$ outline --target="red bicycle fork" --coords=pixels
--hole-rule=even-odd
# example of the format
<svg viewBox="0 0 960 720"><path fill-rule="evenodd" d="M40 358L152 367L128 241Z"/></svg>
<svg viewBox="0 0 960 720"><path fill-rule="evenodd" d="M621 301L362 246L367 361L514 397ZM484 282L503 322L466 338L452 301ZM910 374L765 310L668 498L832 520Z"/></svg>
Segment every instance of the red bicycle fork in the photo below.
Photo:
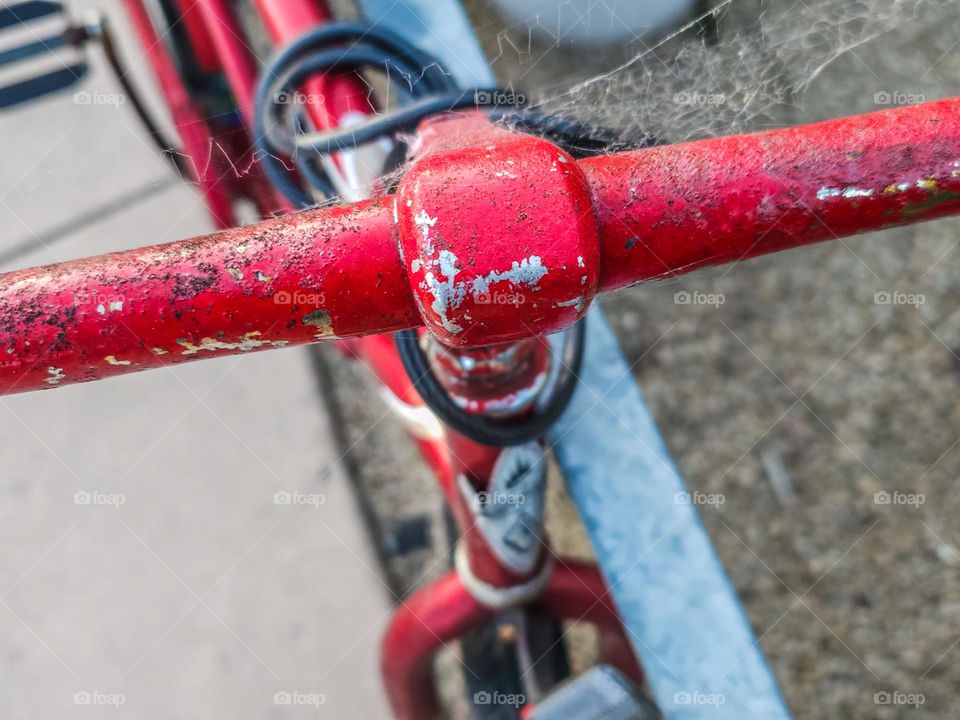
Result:
<svg viewBox="0 0 960 720"><path fill-rule="evenodd" d="M407 374L401 370L393 339L380 336L346 343L348 349L363 359L385 385L383 392L391 394L390 408L402 404L401 416L408 418L407 428L435 473L457 526L456 569L421 588L399 607L384 638L381 665L386 690L396 718L437 718L440 712L432 671L435 653L467 632L495 622L500 612L511 607L526 606L557 621L585 622L597 626L602 659L639 683L642 674L598 568L593 564L556 558L544 533L545 454L539 443L504 449L480 445L447 428L440 436L430 433L427 422L410 423L413 410L426 411ZM475 350L445 347L427 334L421 338L440 382L465 409L480 414L514 417L530 412L540 393L547 390L553 360L547 342L539 338Z"/></svg>
<svg viewBox="0 0 960 720"><path fill-rule="evenodd" d="M381 669L393 712L398 720L427 720L442 716L432 672L432 662L438 650L470 631L494 621L497 610L481 604L469 591L454 570L415 592L397 611L385 635ZM597 567L569 559L558 564L536 602L536 607L552 617L573 622L586 622L598 627L602 659L639 681L636 663L630 646L623 634L621 623Z"/></svg>

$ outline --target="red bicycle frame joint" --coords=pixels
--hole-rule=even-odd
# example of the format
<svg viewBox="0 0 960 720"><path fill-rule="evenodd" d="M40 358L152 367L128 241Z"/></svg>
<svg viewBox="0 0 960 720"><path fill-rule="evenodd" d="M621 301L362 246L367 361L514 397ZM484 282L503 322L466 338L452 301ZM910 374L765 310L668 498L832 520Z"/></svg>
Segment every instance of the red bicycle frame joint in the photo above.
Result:
<svg viewBox="0 0 960 720"><path fill-rule="evenodd" d="M440 139L424 138L426 154L410 169L394 204L391 197L306 212L195 239L0 275L0 388L6 393L48 388L210 356L393 331L426 323L448 341L473 348L563 327L581 315L595 293L831 238L960 213L960 100L950 99L813 125L620 153L572 163L558 148L468 119L427 123L423 135L439 134L445 125L458 131ZM494 286L509 297L506 303L480 301ZM488 157L477 153L485 138L495 147ZM457 259L444 265L443 248ZM450 332L450 322L466 329L470 332Z"/></svg>
<svg viewBox="0 0 960 720"><path fill-rule="evenodd" d="M465 116L443 117L423 123L415 163L402 180L395 195L399 241L414 296L429 330L444 343L457 346L499 343L552 332L569 326L581 316L598 288L599 244L590 193L582 171L570 155L544 140L495 128L480 112Z"/></svg>

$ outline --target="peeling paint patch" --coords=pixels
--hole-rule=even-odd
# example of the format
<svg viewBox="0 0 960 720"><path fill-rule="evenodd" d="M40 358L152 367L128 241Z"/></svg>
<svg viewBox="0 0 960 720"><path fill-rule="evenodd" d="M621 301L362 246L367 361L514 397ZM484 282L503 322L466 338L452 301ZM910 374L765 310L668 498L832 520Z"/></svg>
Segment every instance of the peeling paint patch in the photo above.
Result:
<svg viewBox="0 0 960 720"><path fill-rule="evenodd" d="M424 252L429 255L433 253L433 247L432 242L429 236L431 228L438 222L436 217L431 218L425 210L421 209L419 213L415 216L414 221L417 226L420 230L424 239Z"/></svg>
<svg viewBox="0 0 960 720"><path fill-rule="evenodd" d="M841 196L845 198L868 197L874 195L874 190L869 188L861 188L853 186L849 186L842 189L824 186L817 191L817 199L821 201L830 198Z"/></svg>
<svg viewBox="0 0 960 720"><path fill-rule="evenodd" d="M462 332L463 327L447 318L448 310L459 306L466 294L462 283L457 283L455 279L458 272L456 255L448 250L442 250L436 259L431 258L434 252L430 231L436 224L438 218L429 216L422 208L413 219L423 235L423 242L420 249L420 258L411 261L411 272L418 272L423 266L438 268L439 276L431 270L426 271L421 286L433 295L432 309L439 317L441 323L448 332L455 334Z"/></svg>
<svg viewBox="0 0 960 720"><path fill-rule="evenodd" d="M224 342L208 337L202 338L200 345L196 345L185 339L178 339L177 343L183 347L182 355L194 355L201 351L234 350L245 352L266 345L276 348L286 347L289 343L288 341L269 341L256 339L263 333L259 331L252 331L243 335L240 342Z"/></svg>
<svg viewBox="0 0 960 720"><path fill-rule="evenodd" d="M45 381L48 385L58 385L63 378L64 380L64 370L61 368L51 366L46 369L49 376Z"/></svg>
<svg viewBox="0 0 960 720"><path fill-rule="evenodd" d="M554 304L558 307L574 307L578 314L583 311L585 300L584 296L581 295L564 301L558 301Z"/></svg>
<svg viewBox="0 0 960 720"><path fill-rule="evenodd" d="M455 334L461 332L463 328L455 322L448 319L447 315L448 309L458 307L462 302L465 296L465 289L462 283L458 283L454 280L459 272L456 254L444 249L440 254L438 260L434 262L444 279L440 280L432 271L428 271L425 276L426 287L433 296L435 301L430 305L440 318L441 323L448 332Z"/></svg>
<svg viewBox="0 0 960 720"><path fill-rule="evenodd" d="M240 269L233 267L225 267L227 273L236 280L239 281L243 279L243 273Z"/></svg>
<svg viewBox="0 0 960 720"><path fill-rule="evenodd" d="M107 363L111 365L118 366L126 366L131 365L131 361L127 360L119 360L113 355L109 355L104 358Z"/></svg>
<svg viewBox="0 0 960 720"><path fill-rule="evenodd" d="M153 349L152 347L152 352L156 355L160 356L161 355L168 354L168 351L160 347L154 347Z"/></svg>
<svg viewBox="0 0 960 720"><path fill-rule="evenodd" d="M410 261L410 273L424 273L419 287L433 297L430 308L444 330L454 336L464 331L458 320L450 317L451 311L460 307L469 292L475 296L487 293L491 284L505 281L515 285L525 285L539 291L537 284L548 272L540 257L535 255L513 261L508 270L492 270L485 275L468 280L457 280L463 268L456 254L447 249L435 249L431 233L439 219L429 215L425 209L420 209L413 219L423 238L418 249L419 257ZM515 177L508 171L501 171L496 174L502 177ZM465 312L461 319L471 320Z"/></svg>
<svg viewBox="0 0 960 720"><path fill-rule="evenodd" d="M516 285L524 284L531 287L535 286L548 272L547 268L543 266L541 258L533 254L529 258L525 258L520 261L513 261L510 269L506 271L492 271L485 276L473 279L472 291L475 295L489 292L489 285L496 282L507 281Z"/></svg>
<svg viewBox="0 0 960 720"><path fill-rule="evenodd" d="M271 277L265 274L260 271L256 271L256 279L261 282L269 282L273 279Z"/></svg>
<svg viewBox="0 0 960 720"><path fill-rule="evenodd" d="M328 312L322 309L318 309L306 314L302 319L302 324L314 326L318 329L315 335L316 339L322 339L327 338L333 335L332 320Z"/></svg>
<svg viewBox="0 0 960 720"><path fill-rule="evenodd" d="M115 301L111 302L106 306L103 304L98 304L96 308L96 312L101 315L105 315L108 310L112 312L123 311L123 300L120 301Z"/></svg>
<svg viewBox="0 0 960 720"><path fill-rule="evenodd" d="M936 180L931 178L917 180L916 185L918 188L929 191L936 191L938 188L938 184Z"/></svg>
<svg viewBox="0 0 960 720"><path fill-rule="evenodd" d="M441 274L448 278L453 278L460 271L456 268L457 258L455 254L447 250L440 251L439 260L439 267Z"/></svg>

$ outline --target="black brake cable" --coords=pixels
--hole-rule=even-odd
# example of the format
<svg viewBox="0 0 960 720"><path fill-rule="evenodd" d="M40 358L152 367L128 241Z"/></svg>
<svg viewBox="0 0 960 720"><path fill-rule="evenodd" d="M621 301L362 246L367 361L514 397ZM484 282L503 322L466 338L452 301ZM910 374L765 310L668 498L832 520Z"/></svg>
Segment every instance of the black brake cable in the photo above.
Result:
<svg viewBox="0 0 960 720"><path fill-rule="evenodd" d="M182 178L191 177L191 172L187 166L185 156L160 128L132 81L129 71L118 52L112 29L106 18L98 14L95 22L70 28L69 42L80 45L89 40L97 40L116 79L121 86L133 109L146 130L148 135L161 154L172 166Z"/></svg>

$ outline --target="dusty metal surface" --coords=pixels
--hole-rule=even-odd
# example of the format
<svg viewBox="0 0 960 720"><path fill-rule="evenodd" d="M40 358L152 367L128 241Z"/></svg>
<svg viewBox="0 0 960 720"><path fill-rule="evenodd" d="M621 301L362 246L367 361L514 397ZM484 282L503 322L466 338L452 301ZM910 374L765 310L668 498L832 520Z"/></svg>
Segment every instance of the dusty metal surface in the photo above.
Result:
<svg viewBox="0 0 960 720"><path fill-rule="evenodd" d="M586 159L581 164L592 190L602 241L601 292L641 281L682 274L704 266L721 264L806 244L948 215L960 211L960 101L947 100L761 133L720 138Z"/></svg>
<svg viewBox="0 0 960 720"><path fill-rule="evenodd" d="M417 313L405 290L406 282L391 235L390 208L375 202L302 213L251 226L179 242L9 273L0 278L0 383L6 393L45 388L225 354L291 346L332 337L410 327L417 323Z"/></svg>

